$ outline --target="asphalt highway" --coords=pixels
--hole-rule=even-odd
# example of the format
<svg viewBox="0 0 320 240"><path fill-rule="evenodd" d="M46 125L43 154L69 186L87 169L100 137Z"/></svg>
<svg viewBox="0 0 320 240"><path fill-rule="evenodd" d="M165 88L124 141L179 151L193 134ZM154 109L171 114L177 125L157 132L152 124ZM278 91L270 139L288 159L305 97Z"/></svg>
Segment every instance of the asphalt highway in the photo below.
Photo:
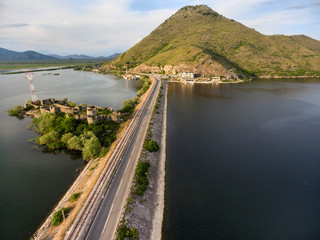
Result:
<svg viewBox="0 0 320 240"><path fill-rule="evenodd" d="M155 85L151 92L149 97L146 101L146 106L143 111L141 116L137 119L138 123L131 138L128 140L129 142L125 151L122 157L121 162L108 190L103 198L103 200L91 226L86 236L85 240L113 240L117 225L120 220L122 207L124 206L134 174L136 164L140 156L140 154L144 141L150 118L158 93L160 86L160 81L157 77L153 76L155 80Z"/></svg>

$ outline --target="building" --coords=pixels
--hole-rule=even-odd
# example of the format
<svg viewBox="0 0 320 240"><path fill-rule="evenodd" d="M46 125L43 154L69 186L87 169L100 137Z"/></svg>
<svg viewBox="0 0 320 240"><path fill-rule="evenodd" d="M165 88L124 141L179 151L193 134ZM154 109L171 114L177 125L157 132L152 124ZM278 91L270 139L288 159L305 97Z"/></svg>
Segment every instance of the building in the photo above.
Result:
<svg viewBox="0 0 320 240"><path fill-rule="evenodd" d="M127 80L139 80L140 79L140 75L136 75L125 73L127 74L123 75L123 78Z"/></svg>
<svg viewBox="0 0 320 240"><path fill-rule="evenodd" d="M40 101L41 103L41 105L49 105L53 103L51 100L52 99L45 99Z"/></svg>
<svg viewBox="0 0 320 240"><path fill-rule="evenodd" d="M109 120L111 120L117 123L120 123L121 121L121 115L119 114L114 113L112 114L111 114L107 117L109 117Z"/></svg>
<svg viewBox="0 0 320 240"><path fill-rule="evenodd" d="M89 107L87 107L87 116L92 116L93 117L97 115L97 112L95 107L93 106Z"/></svg>
<svg viewBox="0 0 320 240"><path fill-rule="evenodd" d="M190 72L184 72L181 74L181 78L184 79L192 79L193 81L194 77L194 73Z"/></svg>
<svg viewBox="0 0 320 240"><path fill-rule="evenodd" d="M54 105L50 105L49 109L50 111L50 113L55 114L59 112L60 112L60 108Z"/></svg>
<svg viewBox="0 0 320 240"><path fill-rule="evenodd" d="M41 114L47 113L51 113L50 112L47 107L41 106L40 109Z"/></svg>
<svg viewBox="0 0 320 240"><path fill-rule="evenodd" d="M86 120L87 119L87 115L83 115L77 114L79 115L75 115L75 119L78 120Z"/></svg>

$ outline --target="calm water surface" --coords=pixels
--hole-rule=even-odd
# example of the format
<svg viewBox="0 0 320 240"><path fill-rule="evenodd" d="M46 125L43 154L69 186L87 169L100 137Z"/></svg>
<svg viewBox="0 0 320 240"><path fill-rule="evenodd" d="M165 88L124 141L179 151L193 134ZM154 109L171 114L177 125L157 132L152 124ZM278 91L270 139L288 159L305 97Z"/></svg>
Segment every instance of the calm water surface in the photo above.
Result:
<svg viewBox="0 0 320 240"><path fill-rule="evenodd" d="M320 240L320 89L320 80L258 80L249 83L233 85L223 85L219 86L170 84L168 96L168 118L166 195L163 240L184 239L251 240Z"/></svg>
<svg viewBox="0 0 320 240"><path fill-rule="evenodd" d="M0 75L0 202L0 239L26 239L34 232L57 202L63 195L85 165L80 155L63 152L57 155L50 153L44 153L40 150L36 150L28 140L37 136L34 132L25 129L30 122L30 117L23 120L7 116L7 110L16 105L23 105L26 99L30 99L29 84L24 74ZM47 75L51 72L35 72L34 83L39 98L43 99L53 97L57 99L68 97L69 101L80 103L92 104L119 109L123 101L136 95L139 82L135 81L126 81L113 76L105 75L98 75L88 72L81 72L70 70L58 70L50 73L59 73L59 76Z"/></svg>

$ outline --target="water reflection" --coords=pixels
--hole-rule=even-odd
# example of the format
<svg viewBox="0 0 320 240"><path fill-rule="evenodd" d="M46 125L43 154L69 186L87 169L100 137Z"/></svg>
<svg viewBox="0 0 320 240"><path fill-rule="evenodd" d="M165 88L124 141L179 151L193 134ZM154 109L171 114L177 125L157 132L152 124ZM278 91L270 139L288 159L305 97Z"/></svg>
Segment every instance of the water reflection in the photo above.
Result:
<svg viewBox="0 0 320 240"><path fill-rule="evenodd" d="M270 80L270 79L253 81L248 83L214 86L202 85L186 86L174 83L169 85L168 98L167 160L166 173L166 195L163 239L214 239L227 240L231 239L244 240L269 239L277 240L288 239L306 239L315 240L319 239L320 209L319 205L320 199L320 147L320 87L319 80L309 79Z"/></svg>

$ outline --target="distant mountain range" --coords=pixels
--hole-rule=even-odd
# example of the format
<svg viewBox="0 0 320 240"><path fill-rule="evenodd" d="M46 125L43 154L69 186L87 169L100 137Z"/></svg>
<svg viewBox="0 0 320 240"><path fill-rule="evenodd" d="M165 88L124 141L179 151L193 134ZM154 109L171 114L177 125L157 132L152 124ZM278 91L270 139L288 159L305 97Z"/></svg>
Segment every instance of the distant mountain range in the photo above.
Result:
<svg viewBox="0 0 320 240"><path fill-rule="evenodd" d="M47 55L43 54L33 51L18 52L9 50L4 48L0 48L0 62L17 61L32 61L53 60L79 60L96 59L100 59L111 60L115 58L120 55L120 53L116 53L111 55L107 57L102 56L98 57L93 57L85 55L74 55L60 56L55 54L51 54Z"/></svg>
<svg viewBox="0 0 320 240"><path fill-rule="evenodd" d="M184 72L193 72L204 77L215 76L223 76L231 78L250 76L300 76L304 75L315 76L320 76L320 45L319 41L303 35L286 36L282 35L265 35L236 21L223 16L204 5L184 7L168 19L141 41L112 61L102 67L107 71L114 69L126 69L127 67L139 72L156 72L170 74L180 74Z"/></svg>
<svg viewBox="0 0 320 240"><path fill-rule="evenodd" d="M104 56L94 57L81 54L82 55L72 55L62 56L54 54L48 54L48 56L55 57L53 58L64 60L77 60L94 59L105 59L110 60L115 58L120 55L120 53L116 53L106 57Z"/></svg>

